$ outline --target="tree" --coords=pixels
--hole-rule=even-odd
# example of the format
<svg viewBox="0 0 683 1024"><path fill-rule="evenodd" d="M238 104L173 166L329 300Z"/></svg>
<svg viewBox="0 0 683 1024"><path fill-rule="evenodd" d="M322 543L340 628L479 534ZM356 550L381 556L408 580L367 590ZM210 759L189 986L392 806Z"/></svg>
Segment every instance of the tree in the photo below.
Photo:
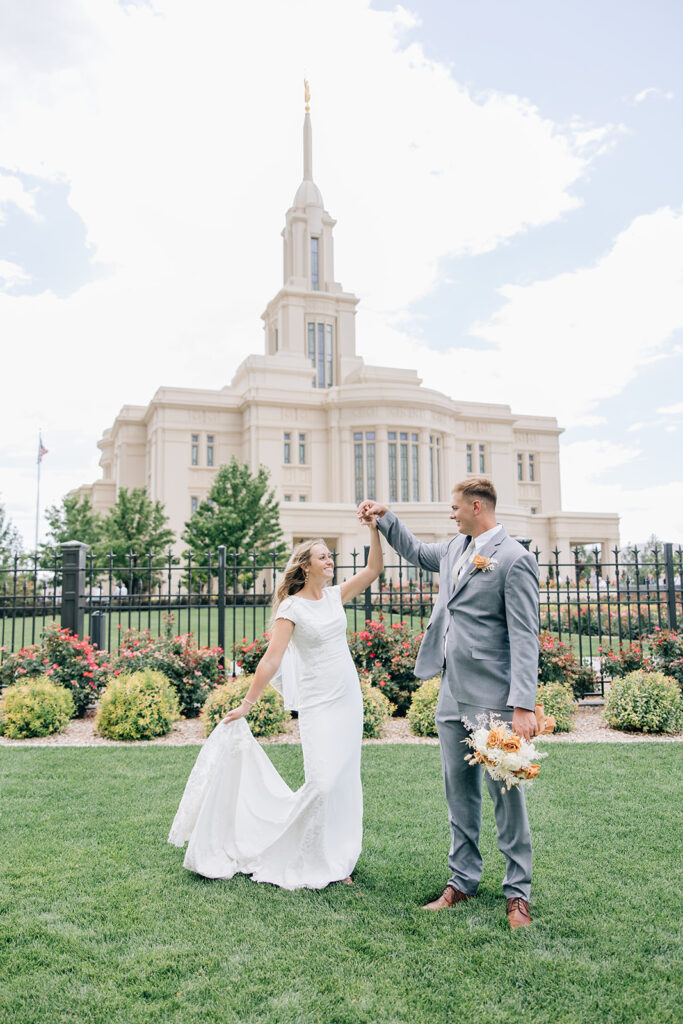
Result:
<svg viewBox="0 0 683 1024"><path fill-rule="evenodd" d="M52 568L55 553L62 543L69 541L79 541L86 544L93 550L101 540L103 520L101 515L93 510L90 498L86 496L67 496L62 499L61 505L53 505L46 510L45 515L48 525L48 538L40 549L40 563L46 568Z"/></svg>
<svg viewBox="0 0 683 1024"><path fill-rule="evenodd" d="M20 555L22 551L22 545L20 536L18 531L9 518L7 518L4 505L0 504L0 569L8 569L13 563L15 555Z"/></svg>
<svg viewBox="0 0 683 1024"><path fill-rule="evenodd" d="M166 563L165 553L175 540L175 533L167 526L168 520L163 506L158 500L153 503L144 487L130 489L121 487L119 491L116 505L108 511L102 522L101 538L95 543L95 554L98 566L105 566L108 562L110 552L113 553L114 574L118 582L137 592L145 589L150 580L149 568L159 568ZM155 573L152 582L157 582ZM131 564L130 553L134 556Z"/></svg>
<svg viewBox="0 0 683 1024"><path fill-rule="evenodd" d="M620 554L619 559L622 577L635 584L644 584L649 580L654 583L657 576L661 577L665 571L664 545L653 533L646 542L633 545L629 544Z"/></svg>
<svg viewBox="0 0 683 1024"><path fill-rule="evenodd" d="M279 508L273 490L269 489L269 471L261 465L256 475L252 475L247 465L240 462L233 456L229 464L221 466L214 479L208 498L201 502L197 510L186 523L182 537L199 564L205 565L208 552L215 553L220 545L225 545L229 555L237 551L239 566L248 566L255 552L257 566L267 564L274 558L281 558L286 551L279 519ZM239 574L239 583L246 588L253 584L254 574L245 567Z"/></svg>

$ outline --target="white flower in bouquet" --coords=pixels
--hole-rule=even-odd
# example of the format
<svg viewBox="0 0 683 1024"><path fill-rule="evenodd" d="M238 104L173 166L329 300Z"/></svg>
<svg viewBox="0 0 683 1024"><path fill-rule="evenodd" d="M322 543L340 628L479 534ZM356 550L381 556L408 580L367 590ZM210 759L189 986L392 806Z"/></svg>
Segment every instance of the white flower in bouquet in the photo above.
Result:
<svg viewBox="0 0 683 1024"><path fill-rule="evenodd" d="M464 724L471 729L470 735L463 741L471 748L471 752L465 755L465 759L472 765L483 764L490 777L497 781L503 781L503 792L509 791L513 786L524 785L538 776L541 765L534 763L549 755L544 752L538 752L533 743L524 739L512 731L509 725L501 720L498 716L491 714L487 724L485 715L478 716L476 729L465 720Z"/></svg>

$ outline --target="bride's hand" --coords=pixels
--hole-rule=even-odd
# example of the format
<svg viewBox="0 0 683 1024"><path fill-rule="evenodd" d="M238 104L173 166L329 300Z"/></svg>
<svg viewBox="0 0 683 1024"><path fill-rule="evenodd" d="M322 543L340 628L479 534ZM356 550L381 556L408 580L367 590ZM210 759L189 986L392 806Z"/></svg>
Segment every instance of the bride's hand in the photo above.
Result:
<svg viewBox="0 0 683 1024"><path fill-rule="evenodd" d="M226 724L246 716L252 708L247 702L243 702L239 707L233 709L222 719L222 723Z"/></svg>

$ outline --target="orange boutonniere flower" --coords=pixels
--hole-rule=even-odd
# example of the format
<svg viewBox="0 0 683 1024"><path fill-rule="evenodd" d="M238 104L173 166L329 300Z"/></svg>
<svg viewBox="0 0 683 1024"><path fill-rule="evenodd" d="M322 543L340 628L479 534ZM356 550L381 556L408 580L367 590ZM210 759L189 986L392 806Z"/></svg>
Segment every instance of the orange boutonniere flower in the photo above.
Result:
<svg viewBox="0 0 683 1024"><path fill-rule="evenodd" d="M495 570L498 564L498 560L491 558L492 559L479 555L475 555L473 559L473 567L471 571L472 572L479 570L485 573L489 573Z"/></svg>

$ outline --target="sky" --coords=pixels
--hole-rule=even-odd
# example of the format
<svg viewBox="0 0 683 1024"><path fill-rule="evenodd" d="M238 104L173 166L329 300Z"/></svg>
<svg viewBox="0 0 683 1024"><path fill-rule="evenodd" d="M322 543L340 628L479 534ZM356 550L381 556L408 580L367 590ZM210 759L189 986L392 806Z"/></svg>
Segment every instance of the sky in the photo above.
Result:
<svg viewBox="0 0 683 1024"><path fill-rule="evenodd" d="M69 489L99 478L97 441L124 404L147 404L159 385L222 388L248 353L263 352L262 311L281 285L281 228L302 174L303 77L310 79L314 177L335 219L335 277L361 299L356 323L359 354L372 364L415 367L425 383L459 400L503 402L521 414L554 415L560 420L563 509L620 513L622 542L683 539L683 101L683 4L675 0L408 0L400 6L388 0L138 0L0 0L0 335L5 374L0 405L0 501L31 549L34 537L38 433L48 451L41 464L41 507L57 503Z"/></svg>

